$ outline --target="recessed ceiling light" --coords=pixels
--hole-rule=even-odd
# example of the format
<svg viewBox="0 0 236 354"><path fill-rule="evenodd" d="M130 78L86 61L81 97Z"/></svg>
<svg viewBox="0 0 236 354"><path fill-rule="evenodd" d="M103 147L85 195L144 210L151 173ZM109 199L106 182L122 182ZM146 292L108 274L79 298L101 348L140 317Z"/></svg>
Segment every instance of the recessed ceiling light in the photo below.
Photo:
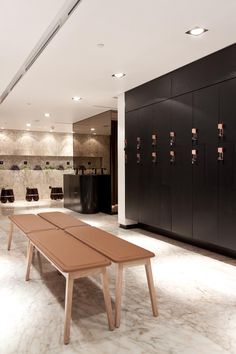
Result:
<svg viewBox="0 0 236 354"><path fill-rule="evenodd" d="M123 73L116 73L112 74L112 77L118 78L118 79L122 78L127 74Z"/></svg>
<svg viewBox="0 0 236 354"><path fill-rule="evenodd" d="M73 99L72 100L76 101L80 101L82 98L79 96L75 96L71 98Z"/></svg>
<svg viewBox="0 0 236 354"><path fill-rule="evenodd" d="M186 32L186 34L192 35L194 36L198 36L202 34L207 31L209 30L201 27L196 27Z"/></svg>
<svg viewBox="0 0 236 354"><path fill-rule="evenodd" d="M95 128L92 128L89 130L94 131L95 131Z"/></svg>
<svg viewBox="0 0 236 354"><path fill-rule="evenodd" d="M31 127L31 123L27 123L26 125L27 127Z"/></svg>
<svg viewBox="0 0 236 354"><path fill-rule="evenodd" d="M50 113L45 113L44 116L46 117L50 117Z"/></svg>

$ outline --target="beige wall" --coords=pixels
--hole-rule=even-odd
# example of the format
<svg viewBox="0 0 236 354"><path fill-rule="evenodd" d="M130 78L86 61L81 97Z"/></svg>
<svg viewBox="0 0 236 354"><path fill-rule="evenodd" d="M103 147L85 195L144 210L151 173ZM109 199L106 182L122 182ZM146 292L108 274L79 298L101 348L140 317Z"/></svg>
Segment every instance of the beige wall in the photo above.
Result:
<svg viewBox="0 0 236 354"><path fill-rule="evenodd" d="M69 133L60 133L38 132L34 132L11 130L5 130L0 133L0 155L14 155L47 156L73 156L73 135Z"/></svg>

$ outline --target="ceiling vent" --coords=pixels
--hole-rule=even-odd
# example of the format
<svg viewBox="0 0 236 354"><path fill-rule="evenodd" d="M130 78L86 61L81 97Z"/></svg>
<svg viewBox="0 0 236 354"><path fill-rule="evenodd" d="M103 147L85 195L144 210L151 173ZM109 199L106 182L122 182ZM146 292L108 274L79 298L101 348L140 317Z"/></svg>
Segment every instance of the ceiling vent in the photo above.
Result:
<svg viewBox="0 0 236 354"><path fill-rule="evenodd" d="M82 0L77 0L70 10L69 11L67 15L68 15L68 18L76 8L80 2Z"/></svg>
<svg viewBox="0 0 236 354"><path fill-rule="evenodd" d="M105 109L103 108L108 109L116 109L116 108L108 106L97 105L93 105L93 107L100 108Z"/></svg>
<svg viewBox="0 0 236 354"><path fill-rule="evenodd" d="M61 10L55 20L51 24L40 40L36 45L24 63L13 78L10 83L0 96L0 104L2 103L24 75L29 70L51 41L59 30L64 24L77 7L81 0L75 0L70 2L69 6L67 8L63 8L63 12Z"/></svg>
<svg viewBox="0 0 236 354"><path fill-rule="evenodd" d="M28 64L26 64L25 71L28 71L30 68L38 58L40 55L42 53L49 43L53 38L60 28L61 27L60 24L58 24L47 37L42 44L36 51L35 53L31 58Z"/></svg>

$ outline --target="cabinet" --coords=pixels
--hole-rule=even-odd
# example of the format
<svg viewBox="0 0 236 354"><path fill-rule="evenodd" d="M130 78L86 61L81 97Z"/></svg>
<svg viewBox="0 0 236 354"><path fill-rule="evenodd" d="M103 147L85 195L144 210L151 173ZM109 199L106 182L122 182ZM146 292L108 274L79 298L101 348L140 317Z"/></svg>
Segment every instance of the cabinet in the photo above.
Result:
<svg viewBox="0 0 236 354"><path fill-rule="evenodd" d="M139 173L140 171L139 166L137 163L137 138L139 134L138 124L139 122L139 111L133 111L126 114L125 128L126 130L125 138L126 142L125 152L126 158L126 165L125 182L126 194L125 198L126 204L126 217L132 220L138 221L139 194Z"/></svg>
<svg viewBox="0 0 236 354"><path fill-rule="evenodd" d="M235 96L236 88L236 79L233 79L221 84L220 89L220 115L219 119L224 125L224 137L222 144L224 156L223 161L219 161L218 165L219 173L219 220L218 241L221 246L235 250L236 250L236 94Z"/></svg>
<svg viewBox="0 0 236 354"><path fill-rule="evenodd" d="M126 168L126 216L142 224L151 226L165 231L171 236L178 236L199 245L212 246L217 250L222 249L236 253L236 83L235 72L236 44L221 51L175 71L161 78L132 90L126 94L128 104L126 114L127 161ZM171 90L169 88L171 76ZM141 157L137 163L137 156Z"/></svg>
<svg viewBox="0 0 236 354"><path fill-rule="evenodd" d="M219 112L219 85L211 87L194 92L193 97L193 128L196 129L196 140L193 141L193 146L192 148L196 150L196 161L192 164L193 174L193 238L199 240L212 243L217 244L217 218L218 168L217 154L218 138L218 132L217 128Z"/></svg>
<svg viewBox="0 0 236 354"><path fill-rule="evenodd" d="M174 152L174 160L171 164L171 189L172 211L171 209L172 217L172 232L176 233L188 238L192 238L192 174L191 155L192 143L191 139L192 119L192 94L187 94L171 100L172 111L171 118L171 131L174 135L174 139L173 146L169 149Z"/></svg>

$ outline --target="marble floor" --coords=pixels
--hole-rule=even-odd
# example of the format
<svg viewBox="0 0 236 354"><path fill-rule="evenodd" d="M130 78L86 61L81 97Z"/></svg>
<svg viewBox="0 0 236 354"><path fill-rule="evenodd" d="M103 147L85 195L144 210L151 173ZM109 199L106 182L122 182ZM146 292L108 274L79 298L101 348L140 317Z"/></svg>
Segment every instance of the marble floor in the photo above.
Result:
<svg viewBox="0 0 236 354"><path fill-rule="evenodd" d="M166 354L203 354L236 353L236 261L229 258L160 236L144 231L140 229L125 230L118 228L117 217L103 214L87 215L79 215L64 209L61 202L45 202L30 204L22 202L2 206L0 218L0 354L47 354L71 353L86 354ZM26 237L19 231L15 231L11 252L6 251L6 241L9 224L7 216L13 213L37 212L48 209L66 211L93 225L101 228L129 241L155 252L156 256L152 261L155 284L158 296L159 315L156 319L152 315L145 275L144 266L125 270L121 326L113 332L108 331L107 322L99 278L86 278L76 281L74 288L71 333L71 342L68 346L63 345L63 326L65 281L46 260L42 259L42 269L36 254L29 283L24 281L26 261ZM111 297L114 301L114 268L110 267L109 272Z"/></svg>

